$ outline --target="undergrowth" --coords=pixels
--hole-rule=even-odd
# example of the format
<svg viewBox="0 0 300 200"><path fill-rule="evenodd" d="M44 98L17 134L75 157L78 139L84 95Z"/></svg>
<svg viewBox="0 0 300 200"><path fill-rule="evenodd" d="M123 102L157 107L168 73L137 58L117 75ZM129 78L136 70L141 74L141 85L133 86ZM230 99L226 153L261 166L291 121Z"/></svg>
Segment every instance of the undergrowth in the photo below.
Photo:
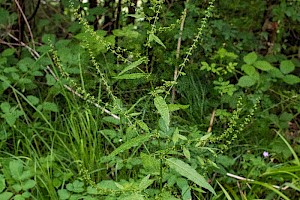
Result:
<svg viewBox="0 0 300 200"><path fill-rule="evenodd" d="M205 7L197 8L196 2L184 1L183 8L171 22L167 22L165 1L155 0L142 8L143 19L135 26L127 26L113 30L111 34L92 28L84 9L74 1L69 1L67 10L77 28L70 39L57 39L52 35L45 34L42 38L43 45L37 50L26 45L25 58L19 62L14 58L16 50L11 48L1 52L1 92L7 99L1 99L2 123L0 169L0 199L193 199L294 199L299 197L299 149L295 146L299 142L297 117L300 111L297 87L300 81L295 71L300 64L296 59L283 56L262 56L253 51L240 52L219 44L215 47L205 40L214 36L212 25L217 26L220 11L215 7L221 4L215 0L205 1ZM192 19L196 14L201 16L192 27L188 26L189 11ZM192 39L185 29L194 30ZM29 53L33 54L36 60L31 59ZM176 38L175 42L168 40Z"/></svg>

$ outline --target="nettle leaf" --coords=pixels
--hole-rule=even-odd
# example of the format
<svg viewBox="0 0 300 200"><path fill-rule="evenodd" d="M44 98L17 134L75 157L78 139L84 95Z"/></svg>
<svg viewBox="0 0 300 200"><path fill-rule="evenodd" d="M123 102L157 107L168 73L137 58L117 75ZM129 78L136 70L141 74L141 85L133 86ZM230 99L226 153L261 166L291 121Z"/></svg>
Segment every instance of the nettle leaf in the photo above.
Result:
<svg viewBox="0 0 300 200"><path fill-rule="evenodd" d="M248 75L258 80L259 78L259 74L253 65L244 64L241 69Z"/></svg>
<svg viewBox="0 0 300 200"><path fill-rule="evenodd" d="M4 57L7 57L13 55L14 54L16 50L12 48L9 48L5 50L0 54Z"/></svg>
<svg viewBox="0 0 300 200"><path fill-rule="evenodd" d="M149 75L150 74L142 73L134 73L130 74L126 74L114 77L112 78L119 79L137 79L145 77Z"/></svg>
<svg viewBox="0 0 300 200"><path fill-rule="evenodd" d="M155 181L148 178L150 178L150 175L148 175L142 179L139 185L139 189L141 190L145 190L146 189L151 185L153 185L151 184Z"/></svg>
<svg viewBox="0 0 300 200"><path fill-rule="evenodd" d="M288 74L290 75L285 75L283 79L283 81L287 83L288 84L293 85L299 83L300 83L300 78L298 76L292 75Z"/></svg>
<svg viewBox="0 0 300 200"><path fill-rule="evenodd" d="M211 192L216 195L215 191L214 190L211 186L205 179L202 175L201 175L193 168L188 164L180 160L173 158L169 158L171 159L167 159L166 162L169 166L181 175L185 177L195 183L201 187L205 188Z"/></svg>
<svg viewBox="0 0 300 200"><path fill-rule="evenodd" d="M294 63L292 61L288 60L283 60L285 61L281 61L280 66L280 71L285 74L287 74L293 71L294 71L295 67Z"/></svg>
<svg viewBox="0 0 300 200"><path fill-rule="evenodd" d="M170 104L169 103L168 108L170 112L176 111L181 109L185 109L189 108L189 105L174 104Z"/></svg>
<svg viewBox="0 0 300 200"><path fill-rule="evenodd" d="M158 96L154 98L154 104L158 111L164 121L166 126L169 127L170 121L170 115L169 111L168 106L165 101L163 97L159 96Z"/></svg>
<svg viewBox="0 0 300 200"><path fill-rule="evenodd" d="M268 71L272 69L273 69L273 67L269 62L265 61L257 61L252 64L256 67L256 68L261 70L264 71Z"/></svg>
<svg viewBox="0 0 300 200"><path fill-rule="evenodd" d="M254 52L252 52L248 54L242 59L246 62L244 63L246 63L250 65L254 63L257 59L257 54Z"/></svg>
<svg viewBox="0 0 300 200"><path fill-rule="evenodd" d="M18 118L25 113L21 112L23 111L17 110L12 110L9 112L5 113L0 116L5 119L7 123L11 126L13 126Z"/></svg>
<svg viewBox="0 0 300 200"><path fill-rule="evenodd" d="M4 192L0 194L0 199L3 200L10 200L13 195L13 193L9 192Z"/></svg>
<svg viewBox="0 0 300 200"><path fill-rule="evenodd" d="M30 95L28 97L27 95L27 100L33 105L37 105L39 103L39 99L37 97Z"/></svg>
<svg viewBox="0 0 300 200"><path fill-rule="evenodd" d="M256 82L256 81L253 77L246 75L247 76L243 76L239 79L238 84L240 87L249 87L253 86Z"/></svg>
<svg viewBox="0 0 300 200"><path fill-rule="evenodd" d="M13 178L18 181L19 180L21 180L21 177L23 173L23 166L24 168L22 161L20 160L13 160L9 162L9 169Z"/></svg>
<svg viewBox="0 0 300 200"><path fill-rule="evenodd" d="M151 134L148 134L144 135L140 135L136 137L129 140L128 141L121 145L112 152L107 156L102 159L101 162L105 162L109 161L114 158L114 157L120 153L133 147L138 146L150 139L152 136Z"/></svg>
<svg viewBox="0 0 300 200"><path fill-rule="evenodd" d="M137 67L143 63L144 62L144 58L143 58L139 59L139 60L132 63L128 66L123 69L118 75L119 76L120 76L126 72Z"/></svg>
<svg viewBox="0 0 300 200"><path fill-rule="evenodd" d="M182 148L184 156L185 156L189 161L191 157L190 152L187 148L183 146L183 148Z"/></svg>
<svg viewBox="0 0 300 200"><path fill-rule="evenodd" d="M57 104L50 102L44 102L42 105L43 110L45 110L55 112L59 112L59 110Z"/></svg>
<svg viewBox="0 0 300 200"><path fill-rule="evenodd" d="M142 121L138 120L137 123L141 129L143 129L146 133L150 133L149 126L148 128L147 124Z"/></svg>
<svg viewBox="0 0 300 200"><path fill-rule="evenodd" d="M51 75L50 74L46 74L46 77L47 83L49 86L53 86L56 82L55 78Z"/></svg>
<svg viewBox="0 0 300 200"><path fill-rule="evenodd" d="M34 180L30 179L28 180L24 182L23 182L22 186L24 191L32 188L36 185L36 182Z"/></svg>
<svg viewBox="0 0 300 200"><path fill-rule="evenodd" d="M269 71L269 72L272 77L279 78L281 79L284 78L284 74L281 72L282 71L277 68L275 68Z"/></svg>
<svg viewBox="0 0 300 200"><path fill-rule="evenodd" d="M78 193L82 193L84 190L84 183L80 181L76 180L72 183L67 184L66 188L68 188L66 189L72 192Z"/></svg>
<svg viewBox="0 0 300 200"><path fill-rule="evenodd" d="M64 200L69 199L69 198L71 195L69 191L65 189L60 189L62 190L58 190L59 199L62 200Z"/></svg>
<svg viewBox="0 0 300 200"><path fill-rule="evenodd" d="M5 178L1 173L0 175L0 193L2 193L6 187Z"/></svg>
<svg viewBox="0 0 300 200"><path fill-rule="evenodd" d="M157 36L152 33L149 35L149 40L150 42L154 41L159 44L165 48L167 47L163 44L163 43Z"/></svg>
<svg viewBox="0 0 300 200"><path fill-rule="evenodd" d="M0 104L2 105L0 106L2 111L5 113L9 113L10 111L11 106L10 105L8 102L4 102Z"/></svg>
<svg viewBox="0 0 300 200"><path fill-rule="evenodd" d="M147 173L158 174L159 174L160 166L160 160L155 158L154 156L143 153L140 154L140 155L142 162L143 166L147 172Z"/></svg>

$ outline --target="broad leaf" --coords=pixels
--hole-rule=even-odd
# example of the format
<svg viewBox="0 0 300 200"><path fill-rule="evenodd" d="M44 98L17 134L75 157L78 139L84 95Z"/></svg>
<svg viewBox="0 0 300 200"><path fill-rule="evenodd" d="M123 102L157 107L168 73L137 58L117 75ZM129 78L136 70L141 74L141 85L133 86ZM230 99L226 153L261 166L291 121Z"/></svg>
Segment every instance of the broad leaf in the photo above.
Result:
<svg viewBox="0 0 300 200"><path fill-rule="evenodd" d="M280 65L280 69L282 73L287 74L293 71L294 71L295 67L294 63L292 61L288 60L283 60L285 61L281 61Z"/></svg>
<svg viewBox="0 0 300 200"><path fill-rule="evenodd" d="M142 179L139 185L139 189L142 190L144 190L148 188L154 181L154 180L149 179L150 177L150 175L148 175Z"/></svg>
<svg viewBox="0 0 300 200"><path fill-rule="evenodd" d="M37 105L39 102L39 98L35 97L36 96L29 95L28 97L27 95L27 100L33 105Z"/></svg>
<svg viewBox="0 0 300 200"><path fill-rule="evenodd" d="M23 164L21 160L12 160L14 161L10 161L9 166L10 171L12 176L15 180L21 180L21 177L23 173Z"/></svg>
<svg viewBox="0 0 300 200"><path fill-rule="evenodd" d="M283 81L291 85L293 85L299 83L300 83L300 78L297 76L289 74L289 75L284 76Z"/></svg>
<svg viewBox="0 0 300 200"><path fill-rule="evenodd" d="M142 152L140 156L142 161L143 166L147 172L148 173L155 174L159 174L160 166L160 160L155 158L154 156L143 153Z"/></svg>
<svg viewBox="0 0 300 200"><path fill-rule="evenodd" d="M170 158L169 160L168 158L166 163L173 169L183 176L192 181L201 187L205 188L211 192L216 195L215 191L214 190L211 186L205 179L202 175L199 174L196 170L186 163L180 160L174 158Z"/></svg>
<svg viewBox="0 0 300 200"><path fill-rule="evenodd" d="M256 61L253 65L258 69L262 70L263 71L268 71L272 69L273 69L273 67L269 62L265 61Z"/></svg>
<svg viewBox="0 0 300 200"><path fill-rule="evenodd" d="M159 113L164 121L166 126L169 127L170 121L170 116L168 106L165 101L163 97L159 96L158 96L154 98L154 102L155 106L157 109Z"/></svg>
<svg viewBox="0 0 300 200"><path fill-rule="evenodd" d="M0 176L0 194L6 187L5 178L1 173Z"/></svg>
<svg viewBox="0 0 300 200"><path fill-rule="evenodd" d="M246 62L244 63L246 63L250 65L254 63L257 59L257 56L255 52L252 52L248 54L242 59Z"/></svg>
<svg viewBox="0 0 300 200"><path fill-rule="evenodd" d="M256 81L253 77L247 76L243 76L239 79L238 84L240 87L249 87L253 86L256 82Z"/></svg>
<svg viewBox="0 0 300 200"><path fill-rule="evenodd" d="M45 102L41 105L43 106L43 110L45 110L55 112L59 112L58 106L54 103L50 102Z"/></svg>

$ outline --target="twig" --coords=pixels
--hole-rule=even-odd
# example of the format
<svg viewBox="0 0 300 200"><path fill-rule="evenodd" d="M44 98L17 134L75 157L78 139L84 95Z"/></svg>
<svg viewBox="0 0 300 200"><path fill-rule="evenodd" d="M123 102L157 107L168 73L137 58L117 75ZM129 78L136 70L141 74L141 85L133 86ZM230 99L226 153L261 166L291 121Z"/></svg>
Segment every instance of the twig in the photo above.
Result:
<svg viewBox="0 0 300 200"><path fill-rule="evenodd" d="M207 131L209 134L212 130L213 124L215 116L215 114L216 110L214 109L212 113L212 115L210 121L209 127Z"/></svg>
<svg viewBox="0 0 300 200"><path fill-rule="evenodd" d="M246 178L236 175L230 173L226 173L226 175L232 178L233 178L244 181L253 182L256 180ZM285 190L289 188L289 186L282 187L275 185L273 185L271 186L277 189Z"/></svg>
<svg viewBox="0 0 300 200"><path fill-rule="evenodd" d="M9 33L8 34L9 36L15 40L19 42L20 42L20 44L26 48L36 60L40 58L40 57L39 53L21 41L20 41L15 37ZM96 107L100 109L104 112L116 119L120 120L120 117L112 113L112 112L96 103L91 101L92 100L86 100L87 102L92 104ZM63 86L69 91L73 93L75 95L82 99L84 99L84 97L69 86L65 84ZM49 66L46 66L47 70L45 70L46 73L50 73L54 78L57 81L59 81L59 79L53 71Z"/></svg>
<svg viewBox="0 0 300 200"><path fill-rule="evenodd" d="M187 8L185 8L183 12L182 20L181 22L179 36L177 46L176 54L176 58L178 61L180 54L180 50L181 46L182 36L184 25L187 13ZM176 90L175 85L172 90L172 96L171 103L174 103L176 94ZM175 66L174 75L174 81L176 81L178 77L178 66ZM186 2L187 4L189 0L187 0Z"/></svg>
<svg viewBox="0 0 300 200"><path fill-rule="evenodd" d="M34 39L30 26L24 13L18 1L19 0L14 0L19 10L22 15L23 19L24 17L24 22L25 22L27 27L30 34L30 35L32 42L33 48L35 49Z"/></svg>

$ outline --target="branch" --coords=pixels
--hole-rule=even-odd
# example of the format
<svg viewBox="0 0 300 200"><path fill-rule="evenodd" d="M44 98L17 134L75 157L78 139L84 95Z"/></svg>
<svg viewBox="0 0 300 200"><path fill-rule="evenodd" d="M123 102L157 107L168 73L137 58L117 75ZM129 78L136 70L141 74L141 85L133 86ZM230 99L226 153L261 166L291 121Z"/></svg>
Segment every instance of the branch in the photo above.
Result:
<svg viewBox="0 0 300 200"><path fill-rule="evenodd" d="M177 46L176 54L176 58L177 60L179 59L181 43L182 39L182 35L185 21L187 12L187 8L185 8L183 12L182 20L181 22L179 36ZM175 85L172 90L172 96L171 103L174 103L176 94L176 90ZM178 77L178 68L179 67L175 66L174 75L174 81L176 81ZM186 2L187 4L189 0L187 0Z"/></svg>
<svg viewBox="0 0 300 200"><path fill-rule="evenodd" d="M18 1L19 0L14 0L22 16L27 27L30 34L30 35L32 42L33 48L35 49L34 39L30 26L26 17ZM19 42L21 42L20 40Z"/></svg>
<svg viewBox="0 0 300 200"><path fill-rule="evenodd" d="M256 180L246 178L236 175L230 173L226 173L226 175L232 178L233 178L244 181L253 182ZM282 187L275 185L273 185L271 186L277 189L285 190L289 188L289 186Z"/></svg>

